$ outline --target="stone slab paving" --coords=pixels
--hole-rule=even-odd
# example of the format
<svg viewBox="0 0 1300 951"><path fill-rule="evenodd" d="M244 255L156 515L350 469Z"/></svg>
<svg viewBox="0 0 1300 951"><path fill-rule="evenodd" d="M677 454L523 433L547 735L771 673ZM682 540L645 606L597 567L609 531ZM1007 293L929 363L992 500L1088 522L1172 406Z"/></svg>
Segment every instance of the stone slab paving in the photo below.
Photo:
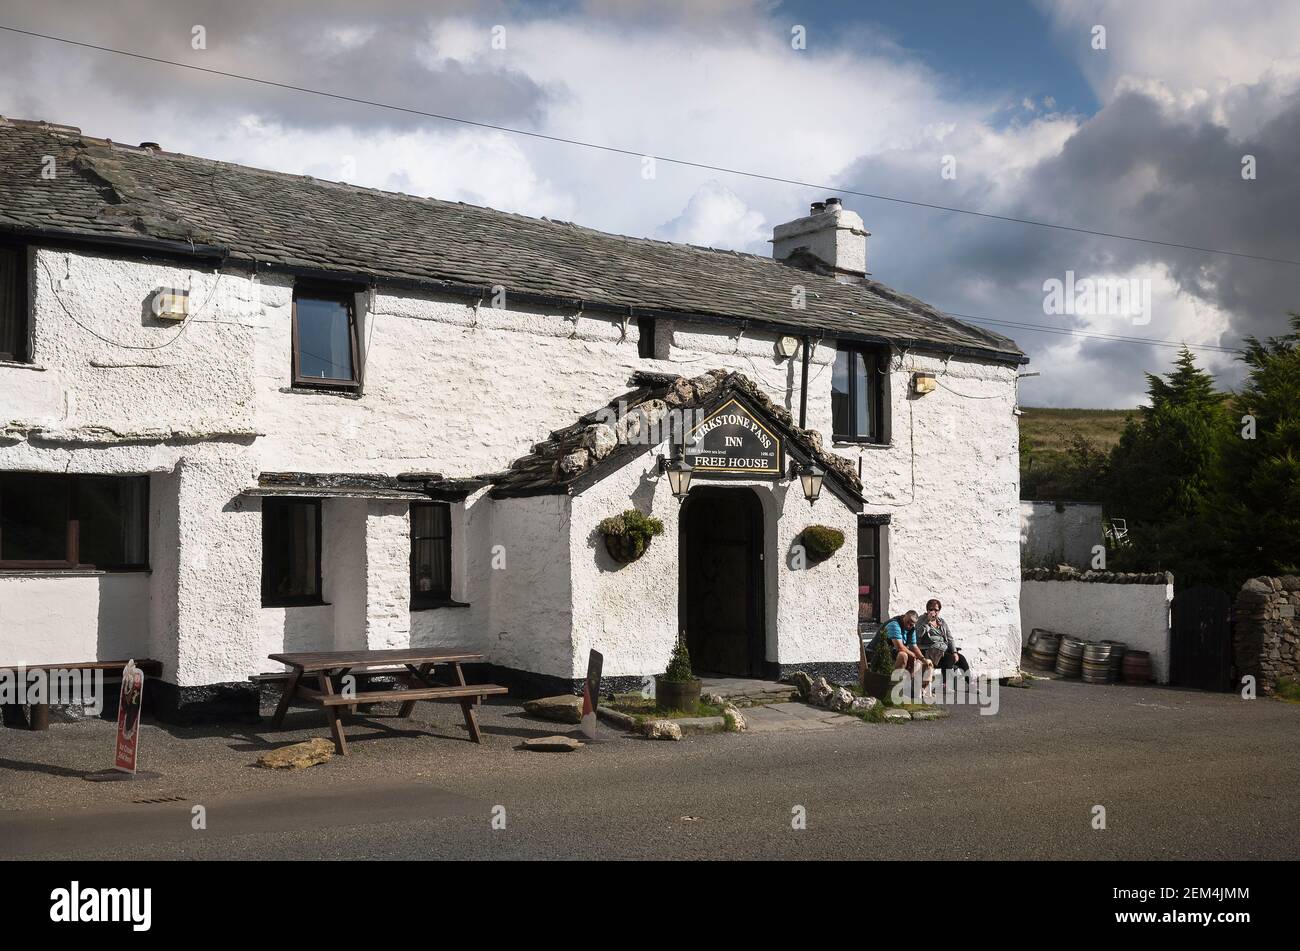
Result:
<svg viewBox="0 0 1300 951"><path fill-rule="evenodd" d="M857 718L795 702L785 702L748 708L742 711L747 724L748 731L756 733L831 729L841 725L858 723Z"/></svg>

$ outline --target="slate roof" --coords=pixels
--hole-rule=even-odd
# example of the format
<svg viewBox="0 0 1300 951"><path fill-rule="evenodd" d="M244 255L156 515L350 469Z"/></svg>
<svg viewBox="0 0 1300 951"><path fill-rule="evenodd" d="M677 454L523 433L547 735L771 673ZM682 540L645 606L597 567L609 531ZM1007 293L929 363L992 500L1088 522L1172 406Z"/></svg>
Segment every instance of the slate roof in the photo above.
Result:
<svg viewBox="0 0 1300 951"><path fill-rule="evenodd" d="M0 118L0 231L35 237L164 244L175 250L205 251L230 263L419 283L473 295L500 283L517 299L570 303L588 310L647 316L678 314L821 336L880 341L1020 363L1026 358L1010 339L962 322L875 281L845 286L829 275L760 256L610 234L564 222L535 218L469 205L369 189L120 144L85 136L76 128ZM791 307L792 286L806 287L806 309ZM56 178L41 176L44 156L55 156Z"/></svg>
<svg viewBox="0 0 1300 951"><path fill-rule="evenodd" d="M496 498L543 494L574 494L653 448L672 432L674 440L681 435L664 421L673 410L709 410L736 396L769 421L796 456L815 459L827 475L824 484L853 508L861 506L861 482L851 460L823 450L820 432L798 428L790 411L772 401L751 379L739 373L716 369L690 379L669 374L638 372L631 378L635 388L534 445L530 453L514 462L507 471L480 477L494 485L490 493ZM660 438L639 438L643 427Z"/></svg>

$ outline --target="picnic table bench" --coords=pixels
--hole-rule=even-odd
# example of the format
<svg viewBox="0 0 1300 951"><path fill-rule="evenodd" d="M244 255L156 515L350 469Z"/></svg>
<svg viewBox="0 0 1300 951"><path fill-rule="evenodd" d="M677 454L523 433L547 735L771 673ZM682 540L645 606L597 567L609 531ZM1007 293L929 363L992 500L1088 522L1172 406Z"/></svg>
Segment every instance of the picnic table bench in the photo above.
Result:
<svg viewBox="0 0 1300 951"><path fill-rule="evenodd" d="M284 674L256 675L250 679L257 683L284 677L284 688L273 718L274 727L280 727L290 704L297 698L322 706L339 754L348 755L347 741L343 731L341 707L350 707L354 713L359 704L400 701L399 717L409 718L418 700L454 700L460 703L471 741L482 743L475 707L486 696L507 694L507 688L493 684L467 684L461 664L484 661L483 654L445 649L389 649L270 654L269 658L290 668ZM359 681L379 676L395 676L406 685L393 689L336 691L334 680L349 674ZM434 683L434 669L444 666L451 685Z"/></svg>
<svg viewBox="0 0 1300 951"><path fill-rule="evenodd" d="M128 661L124 660L110 660L106 661L88 661L68 663L35 664L15 665L10 669L40 670L47 673L61 670L104 671L106 676L120 677ZM49 729L49 719L50 705L46 703L30 704L28 728L33 731L45 731ZM136 667L148 676L157 677L161 675L162 663L152 659L135 659Z"/></svg>

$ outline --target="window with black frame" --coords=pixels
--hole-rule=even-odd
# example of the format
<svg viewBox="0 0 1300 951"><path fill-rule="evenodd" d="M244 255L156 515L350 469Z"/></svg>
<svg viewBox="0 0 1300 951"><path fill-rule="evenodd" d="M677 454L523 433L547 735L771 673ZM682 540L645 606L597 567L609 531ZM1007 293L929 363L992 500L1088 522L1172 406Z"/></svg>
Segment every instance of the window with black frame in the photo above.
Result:
<svg viewBox="0 0 1300 951"><path fill-rule="evenodd" d="M263 546L262 581L262 604L267 607L323 604L321 574L321 504L319 499L295 498L264 498L262 502Z"/></svg>
<svg viewBox="0 0 1300 951"><path fill-rule="evenodd" d="M862 347L841 347L836 354L832 377L832 425L834 441L844 442L884 443L884 399L885 375L883 371L884 354L880 351Z"/></svg>
<svg viewBox="0 0 1300 951"><path fill-rule="evenodd" d="M27 304L27 248L20 246L0 245L0 360L23 362L29 360L29 312Z"/></svg>
<svg viewBox="0 0 1300 951"><path fill-rule="evenodd" d="M857 555L858 587L858 614L860 629L872 624L878 624L880 620L881 605L880 592L880 525L860 520L858 528Z"/></svg>
<svg viewBox="0 0 1300 951"><path fill-rule="evenodd" d="M355 311L355 294L347 289L331 289L307 285L295 288L293 306L293 382L295 386L329 389L354 390L359 387L357 326Z"/></svg>
<svg viewBox="0 0 1300 951"><path fill-rule="evenodd" d="M411 535L411 605L413 609L452 605L451 588L451 505L444 502L412 503L410 515Z"/></svg>
<svg viewBox="0 0 1300 951"><path fill-rule="evenodd" d="M0 474L0 569L89 570L148 570L148 476L111 476L8 472Z"/></svg>

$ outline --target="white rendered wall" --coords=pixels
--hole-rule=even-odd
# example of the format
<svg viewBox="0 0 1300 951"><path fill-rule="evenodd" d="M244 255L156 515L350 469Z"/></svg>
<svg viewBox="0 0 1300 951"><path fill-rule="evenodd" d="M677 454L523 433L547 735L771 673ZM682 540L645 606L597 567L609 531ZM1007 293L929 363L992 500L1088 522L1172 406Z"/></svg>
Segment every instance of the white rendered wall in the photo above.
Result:
<svg viewBox="0 0 1300 951"><path fill-rule="evenodd" d="M1032 629L1038 628L1087 640L1117 640L1125 643L1129 649L1149 651L1156 680L1162 684L1168 682L1170 608L1173 597L1173 584L1122 584L1076 581L1026 581L1022 583L1021 604L1021 624L1026 644Z"/></svg>
<svg viewBox="0 0 1300 951"><path fill-rule="evenodd" d="M119 659L151 657L149 575L140 572L59 577L49 575L0 578L0 667L34 664L82 662L99 658Z"/></svg>
<svg viewBox="0 0 1300 951"><path fill-rule="evenodd" d="M1104 544L1101 505L1061 502L1059 512L1057 503L1040 501L1021 501L1020 506L1020 527L1021 549L1027 563L1047 567L1065 564L1084 570L1092 568L1093 546Z"/></svg>

